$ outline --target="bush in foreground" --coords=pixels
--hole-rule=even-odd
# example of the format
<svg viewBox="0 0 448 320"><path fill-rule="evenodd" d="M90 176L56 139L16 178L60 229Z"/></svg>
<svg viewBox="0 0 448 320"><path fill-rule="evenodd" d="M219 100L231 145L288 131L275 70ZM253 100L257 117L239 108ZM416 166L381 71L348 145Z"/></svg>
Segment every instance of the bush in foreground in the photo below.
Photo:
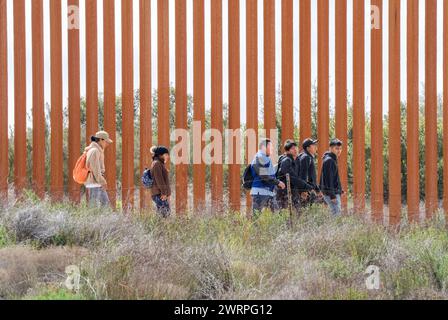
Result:
<svg viewBox="0 0 448 320"><path fill-rule="evenodd" d="M400 231L394 231L353 216L337 218L330 217L325 209L319 207L305 211L292 228L288 228L288 215L265 212L255 221L236 213L213 216L194 215L163 220L151 214L123 214L66 205L52 206L46 203L22 203L0 213L0 298L49 299L414 299L448 299L448 235L443 221L437 218L424 226L402 224ZM71 292L64 287L65 269L68 265L78 265L81 271L81 287L79 292ZM372 265L380 267L381 285L379 290L369 290L366 286L366 268Z"/></svg>

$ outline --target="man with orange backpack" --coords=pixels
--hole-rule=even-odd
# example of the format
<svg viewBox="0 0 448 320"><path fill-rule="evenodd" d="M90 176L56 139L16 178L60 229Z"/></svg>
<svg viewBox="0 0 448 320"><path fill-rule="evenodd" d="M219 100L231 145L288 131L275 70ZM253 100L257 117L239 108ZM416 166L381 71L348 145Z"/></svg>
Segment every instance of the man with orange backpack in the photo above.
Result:
<svg viewBox="0 0 448 320"><path fill-rule="evenodd" d="M91 137L91 144L86 148L84 153L78 161L73 172L73 178L77 183L84 184L88 192L88 200L90 205L97 206L108 206L110 203L108 195L106 191L107 183L104 176L105 172L104 154L105 149L114 142L109 138L109 134L103 130Z"/></svg>

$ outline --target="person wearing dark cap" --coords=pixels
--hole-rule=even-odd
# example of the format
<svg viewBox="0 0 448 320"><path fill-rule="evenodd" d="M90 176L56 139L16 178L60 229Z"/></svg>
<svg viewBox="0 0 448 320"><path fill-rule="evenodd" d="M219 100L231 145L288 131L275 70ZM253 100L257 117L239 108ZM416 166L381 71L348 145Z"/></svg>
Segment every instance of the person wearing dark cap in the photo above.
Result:
<svg viewBox="0 0 448 320"><path fill-rule="evenodd" d="M339 139L333 139L330 143L330 150L324 154L323 158L321 178L320 181L320 187L322 191L324 196L324 200L329 207L333 215L337 216L341 214L341 196L343 192L338 169L338 159L341 155L343 144Z"/></svg>
<svg viewBox="0 0 448 320"><path fill-rule="evenodd" d="M154 181L153 185L151 189L152 198L156 206L157 212L165 218L169 216L171 212L169 203L171 195L171 191L169 179L169 173L165 166L165 164L169 162L169 151L167 147L161 146L155 146L151 148L151 153L153 157L153 161L151 167L151 173Z"/></svg>
<svg viewBox="0 0 448 320"><path fill-rule="evenodd" d="M315 199L320 192L320 189L318 184L317 177L315 162L315 158L317 153L318 145L318 140L314 140L310 138L303 140L302 147L303 151L296 160L297 164L299 178L304 181L311 186L311 190L307 189L301 189L302 196L300 197L303 199L307 199L308 204L312 203L311 199ZM313 195L313 197L310 196Z"/></svg>
<svg viewBox="0 0 448 320"><path fill-rule="evenodd" d="M313 188L307 183L298 177L298 172L296 165L296 160L298 156L298 147L297 143L292 140L287 140L284 145L284 149L285 153L279 158L277 173L277 178L281 181L287 185L287 174L290 174L290 179L292 199L292 203L293 207L298 214L301 206L300 199L300 190L310 190ZM281 209L288 209L288 191L286 187L286 189L277 191L277 200L279 204Z"/></svg>

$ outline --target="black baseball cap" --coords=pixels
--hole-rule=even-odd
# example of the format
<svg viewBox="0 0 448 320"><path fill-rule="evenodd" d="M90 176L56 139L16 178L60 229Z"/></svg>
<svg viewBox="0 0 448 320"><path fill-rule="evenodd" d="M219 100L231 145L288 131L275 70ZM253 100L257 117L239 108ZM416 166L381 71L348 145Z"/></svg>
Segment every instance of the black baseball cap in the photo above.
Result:
<svg viewBox="0 0 448 320"><path fill-rule="evenodd" d="M312 145L314 145L318 143L319 142L318 140L314 140L310 138L308 138L304 140L302 144L303 149L305 150Z"/></svg>
<svg viewBox="0 0 448 320"><path fill-rule="evenodd" d="M169 152L168 148L167 148L163 146L158 146L154 151L154 155L157 156L161 156L165 154L169 154Z"/></svg>
<svg viewBox="0 0 448 320"><path fill-rule="evenodd" d="M292 140L286 140L284 146L285 151L287 151L287 152L292 149L290 148L296 147L298 146L296 142Z"/></svg>
<svg viewBox="0 0 448 320"><path fill-rule="evenodd" d="M337 139L332 139L330 142L330 147L337 146L342 146L343 144L344 143L340 140L336 138Z"/></svg>

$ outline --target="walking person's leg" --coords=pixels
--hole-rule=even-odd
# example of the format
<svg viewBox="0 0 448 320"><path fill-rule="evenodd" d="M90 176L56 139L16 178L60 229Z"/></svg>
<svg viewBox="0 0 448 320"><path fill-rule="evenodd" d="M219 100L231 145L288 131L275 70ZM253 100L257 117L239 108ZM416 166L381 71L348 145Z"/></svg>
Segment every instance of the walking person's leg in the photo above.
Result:
<svg viewBox="0 0 448 320"><path fill-rule="evenodd" d="M324 196L324 200L326 204L327 204L331 211L332 215L337 216L339 216L341 213L341 199L340 195L336 195L336 196L335 200L333 200L328 196Z"/></svg>
<svg viewBox="0 0 448 320"><path fill-rule="evenodd" d="M111 204L107 193L103 188L99 187L96 188L89 188L88 191L89 205L92 206L98 207L102 206L105 207Z"/></svg>
<svg viewBox="0 0 448 320"><path fill-rule="evenodd" d="M271 209L270 210L274 213L278 213L281 209L281 208L278 201L277 201L276 197L269 197L268 202L266 207ZM286 201L286 208L288 208L287 199Z"/></svg>
<svg viewBox="0 0 448 320"><path fill-rule="evenodd" d="M301 211L301 205L300 192L296 191L298 190L293 190L292 196L292 200L293 208L297 216L299 216Z"/></svg>
<svg viewBox="0 0 448 320"><path fill-rule="evenodd" d="M155 195L157 196L153 196L152 198L156 206L156 208L157 212L163 216L165 218L169 216L171 212L169 204L169 202L165 200L165 201L161 199L160 195Z"/></svg>
<svg viewBox="0 0 448 320"><path fill-rule="evenodd" d="M334 215L336 216L340 216L342 212L342 206L341 195L337 194L339 195L336 195L336 199L337 199L335 206L335 210Z"/></svg>
<svg viewBox="0 0 448 320"><path fill-rule="evenodd" d="M269 196L259 195L253 195L252 197L252 201L253 215L254 217L259 215L263 210L264 209L269 208L270 204L270 198L273 198Z"/></svg>

